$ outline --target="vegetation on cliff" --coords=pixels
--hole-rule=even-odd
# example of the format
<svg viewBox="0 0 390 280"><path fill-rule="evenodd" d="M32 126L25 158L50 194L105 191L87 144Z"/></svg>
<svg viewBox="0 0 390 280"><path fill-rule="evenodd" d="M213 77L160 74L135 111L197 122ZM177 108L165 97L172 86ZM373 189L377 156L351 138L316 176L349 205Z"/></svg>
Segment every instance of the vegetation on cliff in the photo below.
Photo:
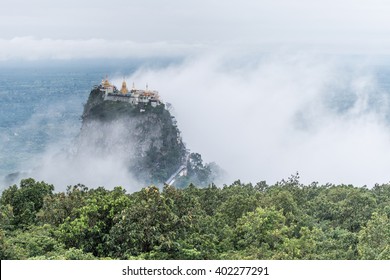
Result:
<svg viewBox="0 0 390 280"><path fill-rule="evenodd" d="M0 198L0 259L7 259L292 259L390 259L390 184L377 185L371 189L346 185L319 185L315 183L308 185L300 184L297 175L271 186L262 181L254 185L238 181L220 188L214 185L201 189L192 185L182 189L166 186L162 189L151 186L129 194L120 186L108 191L104 188L90 189L82 185L68 187L67 191L55 193L52 185L30 179L22 180L19 186L14 185L4 190Z"/></svg>
<svg viewBox="0 0 390 280"><path fill-rule="evenodd" d="M91 153L98 153L103 156L108 155L117 155L118 160L122 160L126 169L139 183L161 185L181 166L187 166L188 174L174 184L180 187L187 185L189 181L203 185L207 185L215 180L219 171L215 164L211 165L203 164L200 154L190 154L182 140L181 134L174 118L162 103L157 106L153 106L149 103L135 105L128 102L104 100L104 93L98 88L91 91L82 116L82 128L77 143L78 152L83 153L87 151Z"/></svg>

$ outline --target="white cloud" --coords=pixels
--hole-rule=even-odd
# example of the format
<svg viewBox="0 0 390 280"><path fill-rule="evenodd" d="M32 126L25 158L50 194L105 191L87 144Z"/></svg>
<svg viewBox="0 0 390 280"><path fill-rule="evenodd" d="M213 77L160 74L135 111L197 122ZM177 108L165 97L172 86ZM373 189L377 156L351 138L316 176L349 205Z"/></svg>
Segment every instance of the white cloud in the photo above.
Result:
<svg viewBox="0 0 390 280"><path fill-rule="evenodd" d="M66 186L81 183L89 187L94 187L103 186L110 189L116 186L122 186L130 191L134 191L143 186L143 184L137 181L129 172L129 166L133 159L135 143L129 137L130 133L128 131L131 127L127 121L119 120L108 124L93 122L84 126L80 134L70 143L65 144L60 142L52 142L46 149L44 153L37 155L29 162L24 162L23 167L30 168L29 175L38 180L42 180L55 185L57 190L64 190Z"/></svg>
<svg viewBox="0 0 390 280"><path fill-rule="evenodd" d="M18 57L25 58L30 51L35 58L47 57L62 58L103 55L116 57L133 55L160 54L188 51L188 46L211 46L216 47L237 46L243 53L249 48L259 51L272 49L276 46L327 52L389 54L390 42L388 38L390 5L386 1L378 0L313 1L259 0L234 1L223 2L215 0L180 1L176 0L148 1L142 0L84 1L68 0L50 1L44 0L16 1L4 0L0 14L1 52L5 47L5 54L1 57ZM32 37L28 40L17 40L25 37Z"/></svg>
<svg viewBox="0 0 390 280"><path fill-rule="evenodd" d="M100 58L132 58L155 57L170 57L181 56L201 50L203 47L199 45L171 44L166 42L144 43L138 43L130 41L116 41L100 39L76 40L64 40L42 39L36 39L32 37L19 37L8 40L0 39L0 61L15 60L23 59L28 60L53 59L77 59Z"/></svg>
<svg viewBox="0 0 390 280"><path fill-rule="evenodd" d="M214 161L228 172L227 184L236 179L254 182L266 180L270 183L286 178L297 171L301 174L302 181L306 183L317 181L324 183L352 183L358 185L384 183L390 180L388 162L390 156L389 93L364 64L340 62L338 58L276 52L261 56L244 56L225 51L194 56L179 64L171 64L164 68L154 68L142 67L132 74L128 73L127 82L139 88L148 83L150 88L159 90L164 101L173 104L178 125L189 148L194 152L199 152L207 162ZM63 143L53 143L45 154L32 162L26 162L26 167L37 166L31 173L33 177L53 183L58 187L81 182L92 187L103 185L107 187L123 185L130 189L141 186L129 176L126 169L129 158L122 159L121 153L100 156L92 144L90 153L73 158L59 151L63 148ZM120 136L121 130L114 126L107 134L115 137L108 142L127 138ZM112 81L119 87L125 72ZM26 125L35 124L34 119ZM100 133L103 129L95 129Z"/></svg>
<svg viewBox="0 0 390 280"><path fill-rule="evenodd" d="M319 181L323 183L348 183L372 185L389 181L388 159L390 155L390 128L386 118L389 114L389 97L387 92L380 88L374 76L370 75L365 68L352 65L348 68L331 59L304 56L272 55L244 64L232 56L215 55L189 60L184 64L160 70L141 69L129 78L141 84L149 82L149 86L158 88L164 99L174 104L179 127L183 132L184 139L190 149L201 153L207 161L215 161L225 168L230 176L227 182L236 179L255 182L261 180L274 182L299 171L304 182Z"/></svg>
<svg viewBox="0 0 390 280"><path fill-rule="evenodd" d="M323 53L385 55L390 54L390 40L387 35L390 25L390 4L383 0L334 0L322 1L254 0L225 2L214 0L180 1L176 0L132 0L94 1L4 0L0 12L0 62L6 63L20 60L175 57L180 56L191 57L184 64L158 70L141 69L130 78L138 84L148 84L160 90L165 101L173 103L178 114L179 125L190 148L203 154L207 160L215 160L228 170L232 178L255 181L265 179L273 182L299 170L307 181L313 180L367 184L388 181L387 162L390 152L387 116L388 94L379 88L374 78L363 71L353 71L325 58L281 54L279 50L288 50L294 53ZM264 52L272 53L264 57Z"/></svg>

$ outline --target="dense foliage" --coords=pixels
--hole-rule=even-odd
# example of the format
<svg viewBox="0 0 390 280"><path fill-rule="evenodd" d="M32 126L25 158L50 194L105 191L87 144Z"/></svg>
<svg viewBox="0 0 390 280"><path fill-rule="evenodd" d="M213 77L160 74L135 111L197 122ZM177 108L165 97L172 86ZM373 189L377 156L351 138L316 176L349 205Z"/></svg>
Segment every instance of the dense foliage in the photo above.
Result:
<svg viewBox="0 0 390 280"><path fill-rule="evenodd" d="M66 192L55 192L52 185L30 179L21 180L20 186L13 185L2 192L0 200L0 259L7 259L390 259L390 185L377 185L371 189L346 185L319 185L315 183L308 185L301 185L297 175L271 186L262 181L255 185L238 182L218 188L215 184L202 189L191 185L181 190L167 185L161 190L153 185L128 195L121 186L109 191L104 188L90 189L82 185L68 187Z"/></svg>

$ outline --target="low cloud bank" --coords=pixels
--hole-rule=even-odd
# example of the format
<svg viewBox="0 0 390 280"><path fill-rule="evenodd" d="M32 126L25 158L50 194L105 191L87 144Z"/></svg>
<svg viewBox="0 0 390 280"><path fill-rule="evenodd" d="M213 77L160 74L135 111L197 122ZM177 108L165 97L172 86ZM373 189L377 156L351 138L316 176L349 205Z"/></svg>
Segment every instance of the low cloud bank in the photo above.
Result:
<svg viewBox="0 0 390 280"><path fill-rule="evenodd" d="M131 126L123 120L108 123L94 122L84 126L80 134L70 143L66 146L59 143L54 143L48 147L46 151L35 158L33 163L32 161L26 165L35 167L29 172L33 178L51 183L55 185L57 190L64 190L66 186L73 185L80 183L90 187L94 187L103 186L109 189L118 186L122 186L130 191L135 191L144 185L134 179L129 170L133 153L132 149L136 146L133 139L129 138Z"/></svg>
<svg viewBox="0 0 390 280"><path fill-rule="evenodd" d="M254 182L265 180L272 183L287 177L297 171L301 174L302 181L306 183L317 181L324 183L350 183L371 186L376 183L389 182L390 158L389 95L366 65L357 63L342 63L335 59L297 54L277 54L267 55L254 60L233 57L225 54L212 55L188 60L183 64L161 69L140 69L128 79L143 84L148 82L149 86L159 89L164 100L173 104L177 115L178 124L183 133L184 139L190 149L201 153L207 161L215 161L228 172L227 182L237 179Z"/></svg>
<svg viewBox="0 0 390 280"><path fill-rule="evenodd" d="M21 60L40 60L44 59L63 60L73 59L116 58L135 58L156 57L158 53L158 57L177 57L199 52L205 48L203 45L178 43L169 43L164 41L143 43L125 40L89 39L81 40L48 39L39 39L32 37L16 37L12 39L0 39L0 61Z"/></svg>
<svg viewBox="0 0 390 280"><path fill-rule="evenodd" d="M227 172L226 184L238 179L245 182L256 182L265 180L269 183L274 183L299 171L303 184L317 181L321 183L340 183L372 186L376 183L387 183L390 179L390 119L389 92L371 69L366 65L352 62L344 63L334 58L293 54L269 54L254 58L232 55L225 53L202 55L190 58L181 63L158 68L141 67L135 72L127 75L126 79L129 85L134 81L138 89L148 84L150 89L158 89L164 102L171 103L185 143L190 150L201 154L205 162L215 162ZM40 166L31 172L32 176L60 186L83 183L91 187L102 186L111 187L122 185L132 191L141 187L127 172L128 159L122 160L120 151L101 156L98 152L71 158L69 151L57 153L64 147L54 144L28 166ZM114 139L122 139L119 125L107 132ZM114 84L121 85L122 75L114 80Z"/></svg>

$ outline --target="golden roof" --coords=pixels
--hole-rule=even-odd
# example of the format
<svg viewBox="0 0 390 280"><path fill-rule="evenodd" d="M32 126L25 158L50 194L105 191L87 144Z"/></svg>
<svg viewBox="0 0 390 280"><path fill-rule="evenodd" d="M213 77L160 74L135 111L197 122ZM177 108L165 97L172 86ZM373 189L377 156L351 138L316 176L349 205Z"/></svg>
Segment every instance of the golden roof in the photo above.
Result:
<svg viewBox="0 0 390 280"><path fill-rule="evenodd" d="M128 92L127 85L125 81L122 82L122 87L120 91L122 94L127 94Z"/></svg>
<svg viewBox="0 0 390 280"><path fill-rule="evenodd" d="M102 81L102 86L106 88L111 87L112 86L108 80L107 77L106 79Z"/></svg>

